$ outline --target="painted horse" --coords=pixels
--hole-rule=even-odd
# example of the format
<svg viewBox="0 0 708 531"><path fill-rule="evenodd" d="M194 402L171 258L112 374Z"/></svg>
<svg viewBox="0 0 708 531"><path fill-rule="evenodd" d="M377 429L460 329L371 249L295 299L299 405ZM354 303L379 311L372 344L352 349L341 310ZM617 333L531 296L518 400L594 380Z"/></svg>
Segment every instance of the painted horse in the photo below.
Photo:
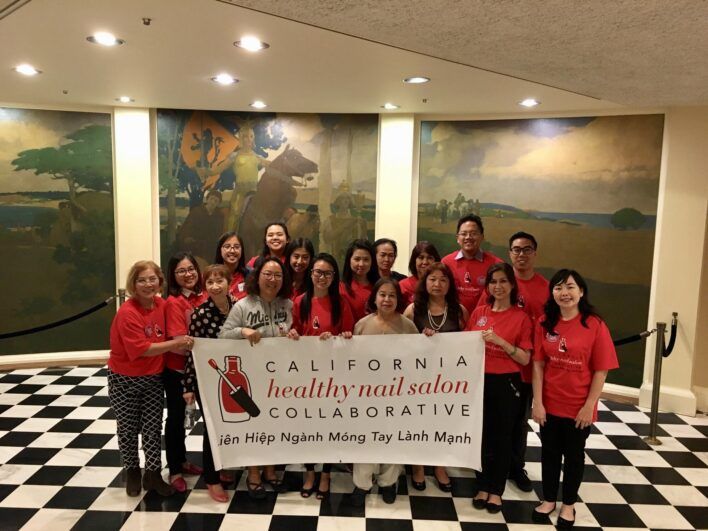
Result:
<svg viewBox="0 0 708 531"><path fill-rule="evenodd" d="M274 221L282 221L287 208L293 205L296 199L296 186L302 186L301 182L292 177L298 177L302 178L307 174L318 172L318 164L306 158L296 149L292 148L288 145L283 152L274 159L265 169L257 185L256 192L247 199L238 226L238 231L244 243L246 259L257 254L262 250L263 242L263 232L267 223Z"/></svg>

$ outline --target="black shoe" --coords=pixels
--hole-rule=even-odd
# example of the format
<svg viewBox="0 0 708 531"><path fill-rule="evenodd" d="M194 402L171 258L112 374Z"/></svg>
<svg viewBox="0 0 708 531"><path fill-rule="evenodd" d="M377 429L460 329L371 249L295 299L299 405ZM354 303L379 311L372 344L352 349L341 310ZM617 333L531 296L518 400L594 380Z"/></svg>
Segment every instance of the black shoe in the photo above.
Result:
<svg viewBox="0 0 708 531"><path fill-rule="evenodd" d="M440 481L436 476L436 480L438 488L443 492L444 492L448 493L452 491L452 484L451 482L445 483L440 482Z"/></svg>
<svg viewBox="0 0 708 531"><path fill-rule="evenodd" d="M379 488L380 492L381 492L384 503L391 504L395 503L397 493L396 491L397 487L397 483L393 485Z"/></svg>
<svg viewBox="0 0 708 531"><path fill-rule="evenodd" d="M473 498L472 503L472 504L475 509L482 510L486 508L487 504L487 500L485 499L481 499Z"/></svg>
<svg viewBox="0 0 708 531"><path fill-rule="evenodd" d="M548 512L540 512L535 509L532 512L532 518L533 522L541 524L545 524L549 523L549 518L550 514L554 512L557 506L554 504L553 509Z"/></svg>
<svg viewBox="0 0 708 531"><path fill-rule="evenodd" d="M140 468L125 468L126 476L126 492L128 496L135 497L139 495L141 491L141 472Z"/></svg>
<svg viewBox="0 0 708 531"><path fill-rule="evenodd" d="M419 491L423 491L426 489L426 485L425 478L423 481L419 482L415 481L411 476L411 483L414 489Z"/></svg>
<svg viewBox="0 0 708 531"><path fill-rule="evenodd" d="M564 518L563 518L559 515L557 520L556 527L559 529L571 529L574 527L576 511L573 508L573 515L574 519L572 520L568 520Z"/></svg>
<svg viewBox="0 0 708 531"><path fill-rule="evenodd" d="M486 509L490 514L494 514L499 513L502 509L502 505L493 503L487 501L486 504Z"/></svg>
<svg viewBox="0 0 708 531"><path fill-rule="evenodd" d="M533 487L532 483L524 469L523 469L518 472L512 475L510 478L522 492L533 492Z"/></svg>
<svg viewBox="0 0 708 531"><path fill-rule="evenodd" d="M350 496L350 502L352 506L357 507L363 507L365 503L365 498L369 491L355 487Z"/></svg>
<svg viewBox="0 0 708 531"><path fill-rule="evenodd" d="M164 481L161 474L161 471L157 470L145 470L142 480L142 486L146 491L155 490L160 496L169 496L174 494L175 490L172 486Z"/></svg>

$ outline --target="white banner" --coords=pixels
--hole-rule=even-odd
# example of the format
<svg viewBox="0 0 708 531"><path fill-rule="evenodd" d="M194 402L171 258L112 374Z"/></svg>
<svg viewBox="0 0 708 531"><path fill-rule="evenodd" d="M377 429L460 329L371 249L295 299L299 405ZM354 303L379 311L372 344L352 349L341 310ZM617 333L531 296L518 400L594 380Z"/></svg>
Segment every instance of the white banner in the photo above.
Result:
<svg viewBox="0 0 708 531"><path fill-rule="evenodd" d="M383 335L357 336L348 340L339 337L324 341L316 337L263 339L253 347L246 340L196 339L193 351L205 420L209 433L216 469L250 465L345 462L419 464L481 468L482 407L484 375L484 345L479 332L460 332L433 335Z"/></svg>

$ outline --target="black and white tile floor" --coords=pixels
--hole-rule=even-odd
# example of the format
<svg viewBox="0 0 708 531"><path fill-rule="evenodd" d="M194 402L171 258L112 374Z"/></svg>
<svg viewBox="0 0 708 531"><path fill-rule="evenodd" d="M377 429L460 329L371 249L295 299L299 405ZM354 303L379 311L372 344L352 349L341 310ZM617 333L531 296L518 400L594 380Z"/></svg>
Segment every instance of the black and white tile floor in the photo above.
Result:
<svg viewBox="0 0 708 531"><path fill-rule="evenodd" d="M229 491L231 502L223 505L212 502L201 480L188 478L189 491L165 499L149 493L133 499L125 495L112 413L108 405L105 368L70 368L21 370L0 375L0 529L85 529L107 531L113 529L187 529L306 530L424 530L551 529L550 525L532 525L531 513L540 492L540 442L535 432L530 430L527 469L537 492L523 493L509 483L505 494L503 511L495 515L473 509L470 499L474 489L474 472L451 468L452 494L440 492L429 475L425 492L414 491L403 477L400 481L396 503L386 506L378 495L369 495L364 508L356 509L347 502L352 486L350 474L334 471L331 497L324 502L300 497L301 466L287 466L284 476L294 491L278 495L270 493L265 501L254 502L248 498L241 472L237 473L238 487ZM640 438L648 432L648 415L634 406L604 401L600 405L600 416L587 443L587 464L576 516L576 529L708 529L708 418L661 414L659 419L661 446L651 448ZM199 423L186 441L191 460L200 463L201 427Z"/></svg>

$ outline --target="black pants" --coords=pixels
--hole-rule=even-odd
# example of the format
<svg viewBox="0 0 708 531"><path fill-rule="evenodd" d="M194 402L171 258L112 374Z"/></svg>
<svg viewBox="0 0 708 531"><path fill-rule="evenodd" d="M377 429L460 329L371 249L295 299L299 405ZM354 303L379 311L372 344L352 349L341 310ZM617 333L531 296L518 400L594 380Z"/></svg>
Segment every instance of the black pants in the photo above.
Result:
<svg viewBox="0 0 708 531"><path fill-rule="evenodd" d="M325 473L330 473L332 465L328 463L324 463L322 467L322 472ZM305 464L305 467L307 471L314 471L315 464Z"/></svg>
<svg viewBox="0 0 708 531"><path fill-rule="evenodd" d="M557 498L561 468L561 464L563 460L563 491L562 502L566 505L573 505L577 500L577 493L583 477L585 456L584 452L586 440L590 432L590 427L583 429L576 428L574 419L559 417L547 414L545 425L540 428L540 435L542 446L542 477L543 493L545 501L555 502Z"/></svg>
<svg viewBox="0 0 708 531"><path fill-rule="evenodd" d="M483 416L482 455L482 472L477 474L477 486L479 490L500 496L503 494L511 463L512 443L512 433L520 404L520 389L521 381L519 372L504 374L485 374Z"/></svg>
<svg viewBox="0 0 708 531"><path fill-rule="evenodd" d="M166 368L163 373L163 378L167 407L167 417L165 423L165 435L166 457L170 475L181 474L182 466L186 461L185 432L184 428L185 408L186 404L183 397L183 387L181 381L183 377L183 373Z"/></svg>
<svg viewBox="0 0 708 531"><path fill-rule="evenodd" d="M520 382L520 405L512 435L512 455L510 471L510 476L513 477L521 472L525 467L525 456L526 452L529 427L528 422L530 415L533 392L531 383Z"/></svg>
<svg viewBox="0 0 708 531"><path fill-rule="evenodd" d="M213 458L206 422L204 422L203 443L202 449L203 473L204 480L207 485L212 485L220 483L220 474L215 469ZM198 390L195 394L197 401L202 412L205 411Z"/></svg>

